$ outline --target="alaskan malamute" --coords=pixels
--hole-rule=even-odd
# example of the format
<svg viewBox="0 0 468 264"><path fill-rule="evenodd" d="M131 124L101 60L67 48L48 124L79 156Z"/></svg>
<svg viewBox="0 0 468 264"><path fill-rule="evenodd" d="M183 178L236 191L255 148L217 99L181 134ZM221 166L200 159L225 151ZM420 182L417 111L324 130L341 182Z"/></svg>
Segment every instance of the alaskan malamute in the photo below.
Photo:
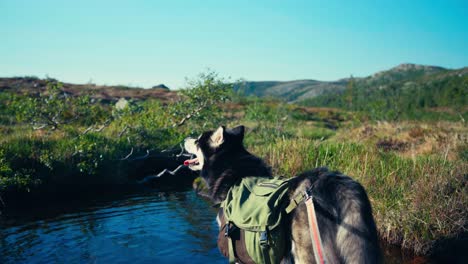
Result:
<svg viewBox="0 0 468 264"><path fill-rule="evenodd" d="M326 263L381 263L381 255L377 233L370 203L364 188L360 184L349 177L338 172L332 172L325 168L317 168L298 175L290 180L289 198L295 197L301 192L311 189L314 201L318 224L322 240ZM207 131L197 138L186 138L185 143L185 149L197 157L184 162L191 169L200 172L208 187L210 196L214 202L218 203L224 200L230 188L243 177L255 175L261 177L271 177L271 171L264 161L248 152L243 146L244 126L239 126L232 129L220 127L215 131ZM283 259L283 263L315 263L312 241L309 235L309 228L305 203L301 203L288 215L287 228L289 236L288 243L288 250Z"/></svg>

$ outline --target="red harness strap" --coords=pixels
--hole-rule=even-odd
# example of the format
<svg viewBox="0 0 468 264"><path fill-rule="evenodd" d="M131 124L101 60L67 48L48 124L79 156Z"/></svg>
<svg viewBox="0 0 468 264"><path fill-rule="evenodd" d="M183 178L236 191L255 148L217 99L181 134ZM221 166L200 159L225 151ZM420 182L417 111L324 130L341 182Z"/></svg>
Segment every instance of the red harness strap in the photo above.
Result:
<svg viewBox="0 0 468 264"><path fill-rule="evenodd" d="M307 207L310 236L311 237L316 263L321 264L325 264L325 259L323 249L322 241L320 235L319 229L314 207L312 196L311 196L307 194L305 203Z"/></svg>

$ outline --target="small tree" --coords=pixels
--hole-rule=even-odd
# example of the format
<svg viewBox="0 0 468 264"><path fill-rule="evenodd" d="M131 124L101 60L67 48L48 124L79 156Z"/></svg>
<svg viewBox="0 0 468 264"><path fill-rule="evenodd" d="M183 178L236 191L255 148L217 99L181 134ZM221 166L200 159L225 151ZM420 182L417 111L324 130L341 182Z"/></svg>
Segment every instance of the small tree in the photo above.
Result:
<svg viewBox="0 0 468 264"><path fill-rule="evenodd" d="M355 81L353 76L351 75L347 84L347 86L345 92L345 98L348 108L351 109L353 108L353 99L355 91Z"/></svg>
<svg viewBox="0 0 468 264"><path fill-rule="evenodd" d="M45 93L41 93L38 98L28 98L24 101L17 102L17 113L18 119L30 122L34 129L41 129L47 127L51 127L52 129L56 129L62 121L63 116L68 109L67 104L70 98L61 92L62 84L55 81L49 81L47 84Z"/></svg>
<svg viewBox="0 0 468 264"><path fill-rule="evenodd" d="M49 128L53 130L64 124L68 124L72 122L78 122L85 125L89 125L96 122L101 121L106 117L106 113L100 106L93 104L91 99L88 95L84 96L72 96L63 91L63 84L54 80L49 78L45 91L35 98L31 97L15 102L17 117L20 121L26 121L30 123L34 129L38 129Z"/></svg>
<svg viewBox="0 0 468 264"><path fill-rule="evenodd" d="M225 102L231 98L233 90L233 84L225 82L224 78L220 78L216 72L212 71L208 71L207 73L201 73L196 80L188 80L188 87L180 91L181 99L171 108L172 120L172 127L177 127L183 125L187 120L191 119L194 121L202 122L202 127L211 126L211 127L219 125L222 115L222 111L218 104Z"/></svg>
<svg viewBox="0 0 468 264"><path fill-rule="evenodd" d="M140 151L150 152L149 147L156 146L160 149L176 145L178 143L189 134L199 133L208 126L212 128L221 124L222 120L222 103L230 100L232 92L233 85L226 82L213 71L200 74L197 79L188 81L188 85L186 88L179 90L179 97L177 101L164 104L157 101L149 100L143 103L134 103L130 102L124 109L114 112L115 121L119 130L117 137L130 148L129 154L123 156L127 159Z"/></svg>

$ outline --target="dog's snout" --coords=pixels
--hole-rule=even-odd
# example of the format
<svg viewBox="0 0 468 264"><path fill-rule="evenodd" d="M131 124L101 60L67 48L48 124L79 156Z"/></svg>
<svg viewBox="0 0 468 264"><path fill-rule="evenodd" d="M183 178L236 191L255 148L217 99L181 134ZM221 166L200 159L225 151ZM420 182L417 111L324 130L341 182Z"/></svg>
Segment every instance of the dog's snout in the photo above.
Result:
<svg viewBox="0 0 468 264"><path fill-rule="evenodd" d="M195 139L189 137L184 140L184 146L185 150L189 151L187 152L192 152L193 154L193 149L195 146Z"/></svg>

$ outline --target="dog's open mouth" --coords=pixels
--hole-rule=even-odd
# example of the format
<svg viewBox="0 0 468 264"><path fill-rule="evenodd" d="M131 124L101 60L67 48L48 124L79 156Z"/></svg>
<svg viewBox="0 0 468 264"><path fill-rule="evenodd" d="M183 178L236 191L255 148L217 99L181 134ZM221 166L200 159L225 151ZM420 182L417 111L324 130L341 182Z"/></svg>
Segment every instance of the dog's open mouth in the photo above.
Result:
<svg viewBox="0 0 468 264"><path fill-rule="evenodd" d="M186 160L184 161L184 165L187 166L194 166L199 165L199 161L198 158L194 157L196 158Z"/></svg>
<svg viewBox="0 0 468 264"><path fill-rule="evenodd" d="M183 164L193 171L199 171L203 168L204 160L203 154L200 148L197 144L197 140L196 140L192 138L186 138L184 145L184 149L189 153L186 155L190 155L189 159L185 160Z"/></svg>
<svg viewBox="0 0 468 264"><path fill-rule="evenodd" d="M200 159L194 154L193 153L189 160L185 160L183 164L192 170L197 171L201 170L203 166L203 158Z"/></svg>

